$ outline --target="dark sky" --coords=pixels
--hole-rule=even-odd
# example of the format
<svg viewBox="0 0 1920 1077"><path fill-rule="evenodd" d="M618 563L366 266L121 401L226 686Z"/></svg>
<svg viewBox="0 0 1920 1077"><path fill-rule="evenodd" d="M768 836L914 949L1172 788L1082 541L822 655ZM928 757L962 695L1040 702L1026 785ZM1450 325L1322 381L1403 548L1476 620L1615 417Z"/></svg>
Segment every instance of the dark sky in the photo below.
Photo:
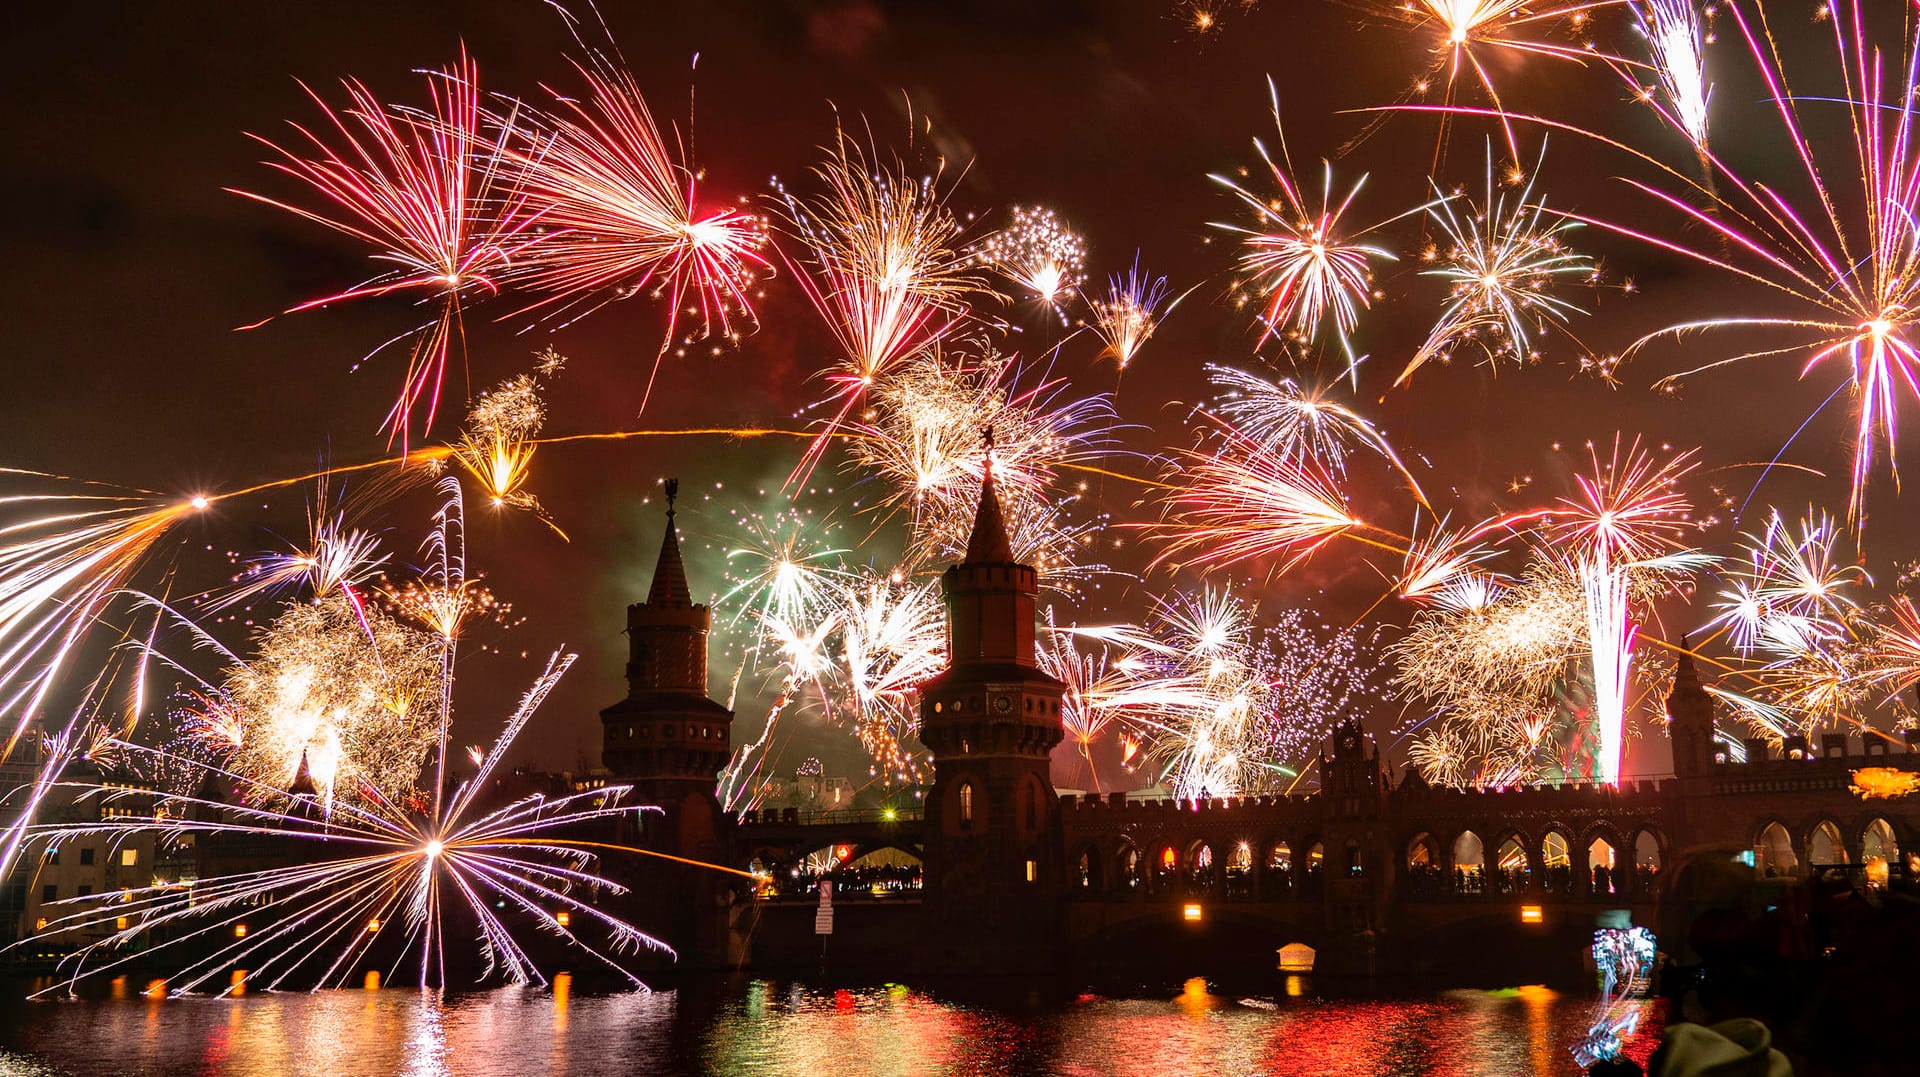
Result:
<svg viewBox="0 0 1920 1077"><path fill-rule="evenodd" d="M383 453L378 427L399 381L398 355L356 361L415 315L400 304L365 303L279 318L250 333L233 329L362 278L363 251L306 223L223 192L233 186L297 196L265 169L247 131L276 136L315 116L296 79L338 101L337 79L355 75L389 100L416 100L424 69L471 49L488 90L539 98L542 81L572 88L571 40L551 7L535 0L451 3L33 5L12 13L0 124L7 226L0 236L0 331L11 389L0 397L0 463L167 491L227 488ZM933 127L916 133L915 160L946 154L955 210L998 218L1011 203L1050 205L1087 236L1095 274L1123 270L1133 257L1192 293L1126 375L1118 405L1141 451L1185 443L1186 406L1206 395L1202 363L1249 361L1256 337L1224 298L1232 252L1206 222L1234 218L1234 205L1205 175L1257 163L1248 140L1272 135L1263 79L1276 77L1297 164L1334 152L1370 122L1355 110L1395 102L1427 60L1424 43L1351 7L1311 0L1268 0L1199 39L1162 3L714 3L607 4L606 19L657 115L691 128L710 193L762 197L772 174L799 181L840 117L867 117L880 143L907 151L906 102ZM549 649L564 643L584 655L523 751L554 767L597 756L597 709L622 694L622 604L641 598L659 535L655 482L676 473L691 492L682 519L699 591L715 589L728 505L753 504L793 466L794 445L630 441L543 451L532 486L573 541L565 544L525 514L473 514L473 558L524 621L495 640L509 658L476 660L461 683L463 739L486 737ZM1400 391L1386 387L1431 323L1440 291L1404 266L1381 279L1387 295L1358 337L1370 353L1359 398L1430 484L1472 515L1503 502L1508 481L1531 474L1533 500L1561 492L1577 458L1551 450L1624 431L1703 448L1706 469L1769 458L1833 383L1830 373L1799 383L1792 362L1757 363L1697 380L1679 397L1655 396L1649 385L1728 342L1694 339L1649 350L1613 390L1571 373L1577 346L1553 336L1536 368L1430 367ZM821 390L808 376L826 366L832 347L787 280L771 280L760 332L722 357L668 361L644 418L637 414L662 321L648 300L616 304L557 334L516 321L468 320L469 370L448 383L455 400L522 368L549 341L572 361L550 395L549 433L680 425L784 423ZM1639 291L1585 293L1576 332L1595 351L1617 351L1641 332L1718 307L1768 311L1769 298L1740 295L1715 278L1589 229L1581 242ZM1500 58L1492 66L1514 104L1654 141L1665 158L1685 163L1603 68ZM1371 174L1357 217L1384 218L1423 199L1438 134L1431 117L1395 115L1338 164L1343 175ZM1612 177L1623 162L1571 137L1555 136L1538 188L1552 204L1608 216L1645 212ZM225 549L250 549L300 526L299 496L226 506L179 555L188 574L219 571ZM1336 544L1265 594L1358 613L1379 583L1351 547ZM1790 458L1836 476L1822 483L1775 482L1761 496L1795 512L1811 497L1844 508L1846 418L1838 406L1803 436ZM1753 89L1729 73L1714 100L1724 126L1719 148L1764 173L1776 152ZM1440 179L1478 190L1486 130L1463 123L1450 136ZM1882 480L1869 562L1880 574L1913 533ZM1135 615L1167 579L1106 584L1079 616ZM1079 393L1112 390L1115 375L1083 335L1059 359ZM1386 474L1355 479L1358 514L1403 526L1406 509ZM388 515L397 552L408 555L425 501ZM1753 471L1709 471L1693 492L1705 502L1714 483L1744 496ZM1116 484L1100 506L1124 521L1146 516ZM1036 317L1016 346L1039 352L1059 334ZM1626 41L1617 13L1601 13L1603 39ZM1419 230L1401 227L1394 242L1407 251Z"/></svg>

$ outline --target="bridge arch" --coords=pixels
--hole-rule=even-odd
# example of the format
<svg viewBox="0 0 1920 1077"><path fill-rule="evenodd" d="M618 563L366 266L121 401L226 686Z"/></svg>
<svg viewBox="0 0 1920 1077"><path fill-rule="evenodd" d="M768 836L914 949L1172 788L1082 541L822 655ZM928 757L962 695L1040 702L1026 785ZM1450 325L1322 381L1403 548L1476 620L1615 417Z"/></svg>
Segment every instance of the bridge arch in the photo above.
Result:
<svg viewBox="0 0 1920 1077"><path fill-rule="evenodd" d="M1818 820L1807 832L1805 839L1806 858L1809 868L1849 863L1847 843L1837 823L1830 818Z"/></svg>
<svg viewBox="0 0 1920 1077"><path fill-rule="evenodd" d="M1602 821L1589 826L1582 831L1577 849L1576 867L1580 878L1577 883L1586 893L1598 896L1621 894L1625 892L1622 868L1630 849L1617 829L1610 822Z"/></svg>
<svg viewBox="0 0 1920 1077"><path fill-rule="evenodd" d="M1572 848L1568 830L1563 824L1553 823L1545 833L1540 844L1541 884L1544 891L1551 894L1565 895L1573 893L1573 867Z"/></svg>
<svg viewBox="0 0 1920 1077"><path fill-rule="evenodd" d="M1074 873L1072 878L1075 885L1082 893L1097 894L1105 892L1105 883L1103 867L1104 856L1096 844L1086 843L1081 845L1072 865Z"/></svg>
<svg viewBox="0 0 1920 1077"><path fill-rule="evenodd" d="M1900 859L1900 850L1897 836L1890 822L1884 816L1876 816L1867 822L1860 832L1860 863L1865 867L1868 885L1883 888L1887 885L1891 866Z"/></svg>
<svg viewBox="0 0 1920 1077"><path fill-rule="evenodd" d="M1529 888L1533 875L1531 857L1526 837L1521 831L1508 829L1495 846L1494 871L1490 873L1498 891L1504 893L1520 892Z"/></svg>
<svg viewBox="0 0 1920 1077"><path fill-rule="evenodd" d="M1246 898L1253 896L1256 878L1255 874L1256 868L1252 844L1246 840L1233 843L1227 857L1224 874L1226 897Z"/></svg>
<svg viewBox="0 0 1920 1077"><path fill-rule="evenodd" d="M1486 888L1487 862L1484 842L1474 830L1466 829L1458 833L1452 842L1449 864L1453 874L1454 890L1463 893L1483 893Z"/></svg>
<svg viewBox="0 0 1920 1077"><path fill-rule="evenodd" d="M1198 895L1212 895L1218 888L1220 865L1211 843L1204 838L1189 842L1184 862L1185 868L1185 881L1188 892Z"/></svg>
<svg viewBox="0 0 1920 1077"><path fill-rule="evenodd" d="M1114 858L1114 879L1116 891L1135 896L1145 891L1147 880L1146 876L1148 864L1139 846L1130 839L1122 839Z"/></svg>
<svg viewBox="0 0 1920 1077"><path fill-rule="evenodd" d="M1262 841L1264 853L1261 875L1261 886L1263 894L1270 899L1288 896L1294 891L1294 865L1292 845L1286 838L1270 837Z"/></svg>
<svg viewBox="0 0 1920 1077"><path fill-rule="evenodd" d="M1789 876L1797 873L1799 860L1791 834L1783 823L1776 818L1762 822L1756 830L1750 846L1754 854L1754 865L1757 872L1765 876Z"/></svg>

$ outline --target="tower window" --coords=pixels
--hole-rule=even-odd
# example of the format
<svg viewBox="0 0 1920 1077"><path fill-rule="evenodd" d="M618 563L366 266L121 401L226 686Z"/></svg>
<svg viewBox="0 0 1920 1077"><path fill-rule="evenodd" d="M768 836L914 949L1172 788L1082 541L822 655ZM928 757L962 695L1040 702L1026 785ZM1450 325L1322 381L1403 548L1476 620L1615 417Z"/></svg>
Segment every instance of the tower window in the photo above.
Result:
<svg viewBox="0 0 1920 1077"><path fill-rule="evenodd" d="M959 792L960 820L963 825L970 825L973 820L973 786L969 783L962 783Z"/></svg>

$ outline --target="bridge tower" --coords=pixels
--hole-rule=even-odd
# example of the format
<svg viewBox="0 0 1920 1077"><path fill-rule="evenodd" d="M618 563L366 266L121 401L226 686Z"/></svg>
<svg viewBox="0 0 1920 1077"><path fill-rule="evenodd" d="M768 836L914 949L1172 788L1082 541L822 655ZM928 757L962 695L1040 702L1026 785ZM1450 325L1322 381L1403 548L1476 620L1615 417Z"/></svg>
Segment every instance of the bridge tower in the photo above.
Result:
<svg viewBox="0 0 1920 1077"><path fill-rule="evenodd" d="M1390 784L1381 753L1356 716L1349 715L1333 728L1331 753L1319 756L1324 852L1323 870L1325 930L1324 963L1334 970L1373 974L1389 913L1388 903L1399 861L1386 811Z"/></svg>
<svg viewBox="0 0 1920 1077"><path fill-rule="evenodd" d="M1692 784L1711 776L1714 757L1714 700L1701 683L1688 638L1684 635L1671 688L1666 701L1674 772L1683 784Z"/></svg>
<svg viewBox="0 0 1920 1077"><path fill-rule="evenodd" d="M656 851L710 863L727 863L733 822L716 797L716 777L729 759L732 712L708 696L708 637L711 621L710 607L693 603L674 524L677 480L666 481L666 527L647 599L626 609L630 654L626 670L628 696L599 712L603 727L602 760L611 780L633 786L633 798L663 810L644 817L641 834L621 836ZM711 870L658 862L649 859L642 886L652 896L673 895L674 923L659 930L680 952L683 964L720 959L725 915L707 915L723 907L729 878Z"/></svg>
<svg viewBox="0 0 1920 1077"><path fill-rule="evenodd" d="M948 614L949 667L923 684L919 736L933 755L935 777L926 802L925 897L926 932L922 960L930 972L1019 972L1048 967L1056 961L1065 882L1060 802L1050 779L1050 752L1064 738L1060 712L1065 686L1037 668L1035 651L1037 576L1035 568L1015 562L992 477L990 430L981 498L963 561L948 568L941 581Z"/></svg>

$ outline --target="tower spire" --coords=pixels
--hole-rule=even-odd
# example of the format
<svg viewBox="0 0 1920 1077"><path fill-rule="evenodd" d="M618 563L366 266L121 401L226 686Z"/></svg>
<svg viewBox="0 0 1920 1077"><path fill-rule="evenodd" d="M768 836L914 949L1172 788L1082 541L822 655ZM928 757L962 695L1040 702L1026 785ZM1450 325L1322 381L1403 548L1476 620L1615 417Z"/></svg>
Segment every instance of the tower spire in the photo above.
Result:
<svg viewBox="0 0 1920 1077"><path fill-rule="evenodd" d="M968 542L964 564L1011 564L1014 560L995 488L992 469L993 429L989 425L985 432L983 451L984 459L980 501Z"/></svg>
<svg viewBox="0 0 1920 1077"><path fill-rule="evenodd" d="M678 544L675 503L678 487L678 478L668 478L664 483L667 502L667 524L646 604L656 607L670 606L686 607L691 605L691 596Z"/></svg>
<svg viewBox="0 0 1920 1077"><path fill-rule="evenodd" d="M1689 633L1683 633L1679 655L1676 664L1672 689L1674 693L1699 691L1701 686L1697 669L1692 652Z"/></svg>

